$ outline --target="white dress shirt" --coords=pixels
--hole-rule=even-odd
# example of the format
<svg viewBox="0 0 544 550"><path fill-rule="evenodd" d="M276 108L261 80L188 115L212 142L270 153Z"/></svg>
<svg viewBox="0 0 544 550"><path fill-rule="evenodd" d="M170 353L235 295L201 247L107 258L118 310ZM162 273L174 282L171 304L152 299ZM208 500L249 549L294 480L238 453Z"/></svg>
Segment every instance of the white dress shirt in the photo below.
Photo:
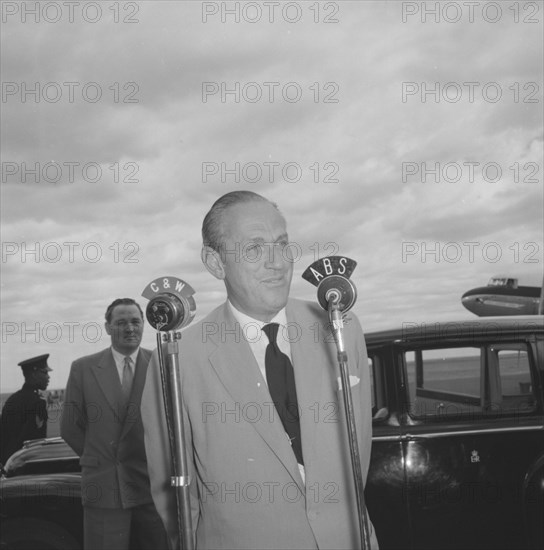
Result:
<svg viewBox="0 0 544 550"><path fill-rule="evenodd" d="M117 371L119 376L119 380L122 385L123 378L124 360L127 356L117 351L111 346L111 349L116 366ZM139 350L139 347L137 350L128 356L131 360L132 370L134 376L135 370L136 362Z"/></svg>
<svg viewBox="0 0 544 550"><path fill-rule="evenodd" d="M269 323L279 323L279 327L277 337L277 344L280 350L288 357L292 364L290 345L290 340L297 337L298 331L289 331L289 326L287 322L285 308L279 311L275 317L268 323L253 318L241 312L233 306L229 299L228 304L237 322L240 326L241 333L243 337L248 343L254 355L265 383L267 384L265 360L266 349L269 343L268 337L261 329ZM303 481L305 481L305 471L303 465L298 464Z"/></svg>

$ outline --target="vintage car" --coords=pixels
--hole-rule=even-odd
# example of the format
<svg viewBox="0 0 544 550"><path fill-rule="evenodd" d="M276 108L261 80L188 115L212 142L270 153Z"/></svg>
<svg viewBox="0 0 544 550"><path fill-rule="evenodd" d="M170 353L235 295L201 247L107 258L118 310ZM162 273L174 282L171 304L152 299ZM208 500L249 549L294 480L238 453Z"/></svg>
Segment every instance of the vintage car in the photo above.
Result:
<svg viewBox="0 0 544 550"><path fill-rule="evenodd" d="M26 441L24 447L9 458L3 469L3 475L0 481L0 550L77 550L82 548L83 514L81 503L80 473L79 458L59 436L55 438Z"/></svg>
<svg viewBox="0 0 544 550"><path fill-rule="evenodd" d="M484 318L446 323L404 323L400 329L367 334L367 344L372 372L374 444L366 491L366 502L382 549L544 549L544 318L540 316ZM3 549L77 549L82 547L82 521L78 459L60 438L30 442L7 462L0 487L2 527L1 542Z"/></svg>

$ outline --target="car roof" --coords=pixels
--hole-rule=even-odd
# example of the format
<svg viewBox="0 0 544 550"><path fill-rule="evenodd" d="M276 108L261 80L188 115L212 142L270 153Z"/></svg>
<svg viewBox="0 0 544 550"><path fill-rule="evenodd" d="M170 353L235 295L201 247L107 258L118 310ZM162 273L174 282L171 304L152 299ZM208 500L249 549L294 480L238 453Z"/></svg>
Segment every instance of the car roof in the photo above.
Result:
<svg viewBox="0 0 544 550"><path fill-rule="evenodd" d="M373 347L394 343L411 343L415 344L464 341L483 336L490 337L510 337L528 333L544 334L544 316L538 315L520 316L484 317L463 319L450 321L442 321L418 323L414 322L406 322L400 327L393 329L370 332L366 333L365 337L367 345Z"/></svg>

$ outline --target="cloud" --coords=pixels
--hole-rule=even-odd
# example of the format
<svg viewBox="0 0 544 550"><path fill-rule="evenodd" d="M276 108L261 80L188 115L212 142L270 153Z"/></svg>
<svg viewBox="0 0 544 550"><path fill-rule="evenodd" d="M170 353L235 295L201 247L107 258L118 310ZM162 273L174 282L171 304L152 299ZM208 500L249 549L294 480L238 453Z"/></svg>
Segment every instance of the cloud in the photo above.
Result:
<svg viewBox="0 0 544 550"><path fill-rule="evenodd" d="M487 23L476 8L472 24L465 9L458 23L422 21L420 13L403 20L399 2L350 2L319 4L300 3L301 21L289 23L279 8L271 24L266 13L254 23L219 14L203 18L203 3L191 2L137 3L137 14L103 8L101 20L88 24L76 10L72 24L66 11L59 23L36 22L17 13L2 26L2 97L2 391L12 391L21 383L16 362L49 351L55 366L53 386L64 386L72 359L109 345L105 334L97 338L82 331L101 326L106 305L120 295L137 297L151 280L163 275L179 276L195 288L198 319L225 299L224 285L205 270L200 261L200 227L206 211L221 194L236 189L252 189L276 201L287 220L290 237L299 249L291 294L315 301L315 289L300 277L307 265L329 253L345 254L359 262L353 276L360 293L354 309L366 330L390 327L408 320L463 315L460 296L501 269L538 282L542 269L542 57L540 25L514 22L512 10L504 10L498 23ZM484 244L498 242L503 256L495 263L481 255ZM447 243L458 243L462 253L454 263L442 254ZM464 242L480 242L472 262ZM146 346L154 348L154 334L146 329ZM415 243L417 252L406 255L405 243ZM501 99L493 100L494 82L500 85ZM501 169L501 179L492 183L494 166ZM424 253L438 242L438 256Z"/></svg>

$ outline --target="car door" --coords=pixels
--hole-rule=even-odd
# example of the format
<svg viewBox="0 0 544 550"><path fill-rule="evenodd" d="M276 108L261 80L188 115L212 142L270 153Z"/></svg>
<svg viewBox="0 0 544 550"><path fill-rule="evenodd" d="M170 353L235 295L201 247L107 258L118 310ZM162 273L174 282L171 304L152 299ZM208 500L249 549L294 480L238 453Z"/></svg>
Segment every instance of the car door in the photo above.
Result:
<svg viewBox="0 0 544 550"><path fill-rule="evenodd" d="M530 543L526 538L528 516L538 517L543 492L535 486L538 478L529 479L526 474L536 467L544 454L544 441L541 380L537 367L535 337L521 336L505 338L473 337L451 343L397 346L397 360L403 367L402 394L405 400L400 420L405 480L403 495L410 524L410 547L430 549L489 548L498 549L527 548Z"/></svg>
<svg viewBox="0 0 544 550"><path fill-rule="evenodd" d="M403 547L405 542L410 539L410 525L405 503L402 497L405 484L405 476L403 460L403 446L398 412L399 408L398 391L398 376L395 372L394 358L390 344L380 346L369 346L368 351L371 371L373 421L373 440L370 466L365 489L365 497L370 517L373 523L381 550L385 550Z"/></svg>

